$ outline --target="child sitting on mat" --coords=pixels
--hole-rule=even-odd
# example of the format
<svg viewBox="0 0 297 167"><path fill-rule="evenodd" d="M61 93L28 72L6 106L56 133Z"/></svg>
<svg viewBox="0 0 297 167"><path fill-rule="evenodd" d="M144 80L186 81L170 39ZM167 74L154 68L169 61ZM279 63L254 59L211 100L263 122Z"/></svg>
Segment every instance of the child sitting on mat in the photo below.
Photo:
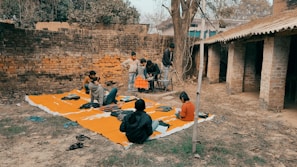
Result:
<svg viewBox="0 0 297 167"><path fill-rule="evenodd" d="M190 99L187 94L187 93L183 91L180 95L180 99L183 104L182 103L181 111L178 111L176 114L176 116L179 120L180 119L184 121L193 121L194 119L195 106L194 105L190 100Z"/></svg>
<svg viewBox="0 0 297 167"><path fill-rule="evenodd" d="M140 99L135 102L135 107L136 111L132 113L125 116L120 126L120 131L122 132L126 132L126 136L130 142L131 142L139 144L143 144L149 137L157 127L159 125L159 121L152 121L151 117L143 110L147 107L145 107L145 101L142 99Z"/></svg>
<svg viewBox="0 0 297 167"><path fill-rule="evenodd" d="M113 103L117 104L117 100L115 99L117 94L117 88L112 88L110 92L109 93L105 93L105 91L101 84L99 83L100 77L95 77L89 84L89 86L91 94L90 93L91 99L91 103L93 103L95 99L96 100L97 100L99 104L99 107Z"/></svg>

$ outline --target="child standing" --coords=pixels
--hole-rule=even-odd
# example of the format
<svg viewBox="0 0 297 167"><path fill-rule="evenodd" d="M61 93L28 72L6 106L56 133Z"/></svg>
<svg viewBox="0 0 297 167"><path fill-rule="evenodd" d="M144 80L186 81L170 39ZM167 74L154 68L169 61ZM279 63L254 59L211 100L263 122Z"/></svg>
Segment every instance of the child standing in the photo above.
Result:
<svg viewBox="0 0 297 167"><path fill-rule="evenodd" d="M129 76L128 85L128 91L133 91L134 89L134 83L136 75L137 69L139 64L139 60L136 59L136 54L133 50L131 53L131 57L123 62L121 65L126 68L129 67L129 74L128 78Z"/></svg>

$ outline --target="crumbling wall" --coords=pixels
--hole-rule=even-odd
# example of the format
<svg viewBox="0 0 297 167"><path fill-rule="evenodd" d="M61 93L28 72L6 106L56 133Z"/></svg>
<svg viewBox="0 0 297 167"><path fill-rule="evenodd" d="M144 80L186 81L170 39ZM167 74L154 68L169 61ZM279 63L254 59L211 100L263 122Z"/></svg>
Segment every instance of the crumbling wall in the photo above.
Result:
<svg viewBox="0 0 297 167"><path fill-rule="evenodd" d="M94 30L72 29L62 29L62 31L55 31L20 29L16 29L13 24L0 23L0 91L2 101L8 101L12 99L21 97L25 94L54 93L66 91L81 87L82 80L89 70L96 70L103 82L108 80L112 80L116 82L124 82L127 76L119 64L130 56L131 51L136 51L138 58L143 58L150 59L154 61L160 61L164 50L172 40L173 38L156 35L150 35L146 34L142 35L137 33L113 30Z"/></svg>

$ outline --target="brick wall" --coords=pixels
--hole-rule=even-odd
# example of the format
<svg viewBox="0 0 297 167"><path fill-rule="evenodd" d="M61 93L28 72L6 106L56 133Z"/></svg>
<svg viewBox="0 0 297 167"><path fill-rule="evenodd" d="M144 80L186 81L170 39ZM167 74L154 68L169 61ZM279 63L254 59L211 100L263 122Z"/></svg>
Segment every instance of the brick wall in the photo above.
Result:
<svg viewBox="0 0 297 167"><path fill-rule="evenodd" d="M227 76L226 80L228 93L231 94L239 93L243 91L243 81L244 69L245 49L246 49L244 44L240 43L235 43L235 42L230 44L228 52L228 61Z"/></svg>
<svg viewBox="0 0 297 167"><path fill-rule="evenodd" d="M119 31L101 30L64 29L58 32L37 30L17 29L11 24L0 23L0 90L2 101L6 101L12 98L18 98L26 94L45 93L61 91L66 91L80 87L83 78L89 70L93 69L97 71L103 80L113 80L117 82L124 82L126 75L119 63L130 57L131 50L136 51L138 58L142 57L156 61L160 61L163 51L172 40L171 38L157 35L142 35L138 33L127 33L123 30Z"/></svg>
<svg viewBox="0 0 297 167"><path fill-rule="evenodd" d="M123 31L126 33L130 33L146 35L148 31L149 25L147 24L129 24L125 25L119 24L107 24L109 25L101 24L97 24L96 26L90 27L83 27L84 29L93 30L99 30L118 31ZM60 31L64 29L77 29L81 26L79 24L75 23L70 24L66 22L37 22L34 29L39 30L59 31Z"/></svg>
<svg viewBox="0 0 297 167"><path fill-rule="evenodd" d="M265 39L264 44L263 63L261 83L260 96L260 105L262 108L269 109L279 110L283 109L284 105L284 97L285 91L286 77L289 53L290 49L290 37L271 37Z"/></svg>
<svg viewBox="0 0 297 167"><path fill-rule="evenodd" d="M208 66L207 64L208 69L207 73L207 77L210 83L217 83L219 82L220 64L220 49L221 49L219 45L217 44L209 47L208 52L209 57L208 58Z"/></svg>

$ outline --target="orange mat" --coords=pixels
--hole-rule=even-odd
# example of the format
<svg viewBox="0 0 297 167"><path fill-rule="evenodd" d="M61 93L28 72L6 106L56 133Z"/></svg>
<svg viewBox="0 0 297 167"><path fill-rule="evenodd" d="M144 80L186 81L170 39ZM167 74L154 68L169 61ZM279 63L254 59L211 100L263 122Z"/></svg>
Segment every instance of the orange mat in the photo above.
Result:
<svg viewBox="0 0 297 167"><path fill-rule="evenodd" d="M62 94L40 95L30 95L25 97L27 102L32 105L40 108L49 113L56 115L60 115L65 117L73 121L75 121L83 127L98 133L104 136L115 143L121 144L125 147L131 146L124 133L119 131L119 127L121 123L116 117L110 115L110 112L104 112L97 108L87 109L78 109L81 105L89 102L90 100L89 96L82 91L78 90L73 90ZM176 119L175 114L175 107L171 106L173 110L166 112L160 111L156 111L156 107L163 105L156 102L148 99L144 99L146 103L146 112L151 116L153 120L161 120L166 123L170 124L170 126L165 133L161 133L156 131L153 134L149 139L155 139L161 137L166 136L189 127L193 125L193 121L187 122ZM81 97L79 100L62 100L61 98L70 94L75 94ZM134 108L135 101L123 103L122 109ZM199 118L199 122L211 119L214 116L211 116L206 119ZM119 100L125 96L118 96L117 99Z"/></svg>

